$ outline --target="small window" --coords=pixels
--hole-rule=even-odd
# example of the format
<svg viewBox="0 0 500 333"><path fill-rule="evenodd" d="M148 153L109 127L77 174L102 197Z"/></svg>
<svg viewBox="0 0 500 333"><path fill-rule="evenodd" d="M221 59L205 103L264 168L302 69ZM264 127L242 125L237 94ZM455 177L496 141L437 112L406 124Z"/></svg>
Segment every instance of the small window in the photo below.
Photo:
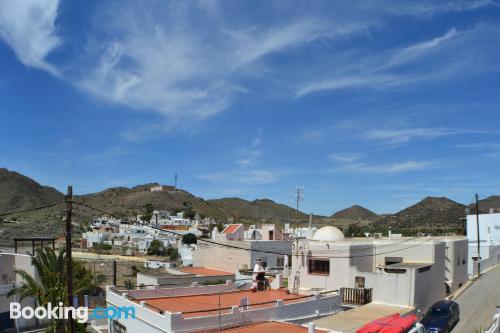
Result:
<svg viewBox="0 0 500 333"><path fill-rule="evenodd" d="M310 259L309 262L308 273L310 274L329 275L330 269L330 263L329 259Z"/></svg>
<svg viewBox="0 0 500 333"><path fill-rule="evenodd" d="M401 257L385 257L385 264L386 266L403 262L403 258Z"/></svg>
<svg viewBox="0 0 500 333"><path fill-rule="evenodd" d="M457 266L460 266L460 256L458 256L457 262Z"/></svg>

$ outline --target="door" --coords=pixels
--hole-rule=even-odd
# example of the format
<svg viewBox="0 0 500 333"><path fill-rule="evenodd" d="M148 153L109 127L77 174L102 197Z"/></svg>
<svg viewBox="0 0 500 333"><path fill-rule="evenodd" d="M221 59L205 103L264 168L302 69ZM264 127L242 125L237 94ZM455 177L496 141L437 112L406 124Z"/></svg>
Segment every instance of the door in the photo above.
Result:
<svg viewBox="0 0 500 333"><path fill-rule="evenodd" d="M355 277L355 288L365 288L365 277L361 277L357 276L359 277Z"/></svg>

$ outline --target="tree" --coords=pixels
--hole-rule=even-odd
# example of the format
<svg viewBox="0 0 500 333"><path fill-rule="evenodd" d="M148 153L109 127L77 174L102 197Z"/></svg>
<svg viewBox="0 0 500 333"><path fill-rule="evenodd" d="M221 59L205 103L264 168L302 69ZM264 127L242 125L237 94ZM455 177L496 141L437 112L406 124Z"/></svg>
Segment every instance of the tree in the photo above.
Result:
<svg viewBox="0 0 500 333"><path fill-rule="evenodd" d="M57 304L62 301L65 306L69 306L66 279L66 272L67 268L66 261L65 249L61 248L57 252L51 248L47 247L42 249L37 250L32 260L32 264L35 268L39 276L39 280L37 280L27 272L23 270L14 271L21 276L22 280L21 286L15 288L8 292L8 297L18 294L21 300L29 297L34 298L39 306L47 307L48 303ZM92 282L92 274L79 262L73 261L73 291L74 295L82 295L95 289L96 287ZM66 321L59 319L51 319L47 332L55 333L65 329ZM76 323L78 331L82 329L81 324Z"/></svg>
<svg viewBox="0 0 500 333"><path fill-rule="evenodd" d="M173 247L169 247L167 251L167 255L171 261L177 261L179 257L178 249Z"/></svg>
<svg viewBox="0 0 500 333"><path fill-rule="evenodd" d="M164 249L163 244L162 242L156 239L151 242L151 243L148 250L148 254L153 255L159 255L163 254Z"/></svg>
<svg viewBox="0 0 500 333"><path fill-rule="evenodd" d="M183 235L182 239L182 243L185 244L189 245L192 244L197 244L197 239L196 235L195 235L191 233L186 233L188 234Z"/></svg>
<svg viewBox="0 0 500 333"><path fill-rule="evenodd" d="M141 217L141 220L145 222L150 222L151 218L152 220L154 210L154 206L151 204L149 203L144 205L144 211Z"/></svg>

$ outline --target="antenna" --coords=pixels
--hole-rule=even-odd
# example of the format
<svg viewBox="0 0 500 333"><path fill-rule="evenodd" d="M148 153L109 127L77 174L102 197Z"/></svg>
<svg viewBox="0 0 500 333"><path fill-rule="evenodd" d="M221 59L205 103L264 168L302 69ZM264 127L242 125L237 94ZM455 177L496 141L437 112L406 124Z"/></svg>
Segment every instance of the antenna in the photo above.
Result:
<svg viewBox="0 0 500 333"><path fill-rule="evenodd" d="M174 189L177 189L178 175L179 174L175 173L174 178Z"/></svg>

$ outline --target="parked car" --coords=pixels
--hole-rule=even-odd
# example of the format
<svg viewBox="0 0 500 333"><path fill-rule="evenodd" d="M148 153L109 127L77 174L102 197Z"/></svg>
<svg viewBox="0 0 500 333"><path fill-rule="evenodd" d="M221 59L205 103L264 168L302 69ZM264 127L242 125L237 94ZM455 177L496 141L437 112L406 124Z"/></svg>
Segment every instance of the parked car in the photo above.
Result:
<svg viewBox="0 0 500 333"><path fill-rule="evenodd" d="M443 300L434 304L423 317L420 322L425 328L429 333L449 333L459 320L459 305L455 302L447 300Z"/></svg>

